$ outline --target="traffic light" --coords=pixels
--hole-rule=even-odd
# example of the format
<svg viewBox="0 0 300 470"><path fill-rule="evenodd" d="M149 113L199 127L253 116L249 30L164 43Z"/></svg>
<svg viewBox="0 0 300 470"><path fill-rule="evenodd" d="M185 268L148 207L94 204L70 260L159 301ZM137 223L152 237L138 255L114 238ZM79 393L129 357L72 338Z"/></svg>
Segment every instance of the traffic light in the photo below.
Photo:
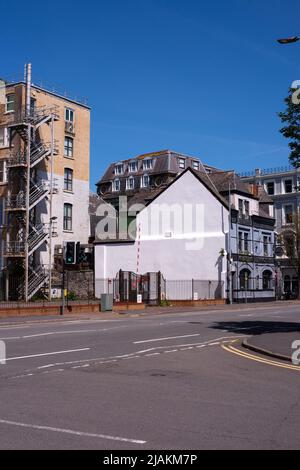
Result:
<svg viewBox="0 0 300 470"><path fill-rule="evenodd" d="M66 242L65 245L65 263L69 265L71 264L75 264L76 262L76 243L74 242Z"/></svg>

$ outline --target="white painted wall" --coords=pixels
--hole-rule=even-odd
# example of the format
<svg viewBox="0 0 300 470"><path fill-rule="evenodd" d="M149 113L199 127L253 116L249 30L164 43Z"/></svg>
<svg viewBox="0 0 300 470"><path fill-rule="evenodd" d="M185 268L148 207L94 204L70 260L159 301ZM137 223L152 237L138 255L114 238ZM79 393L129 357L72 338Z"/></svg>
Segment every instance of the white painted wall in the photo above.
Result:
<svg viewBox="0 0 300 470"><path fill-rule="evenodd" d="M228 230L228 211L202 183L190 172L186 172L170 186L137 216L137 226L141 226L140 255L140 262L139 273L161 271L165 278L169 280L199 279L206 280L225 280L226 268L226 260L220 256L220 250L226 248L226 234ZM114 278L119 270L137 272L137 257L138 241L130 243L109 243L95 245L95 271L96 295L99 296L102 284L100 280L106 278ZM181 211L185 215L188 206L193 208L196 214L196 205L198 209L197 220L199 226L194 222L193 227L185 227L182 234L174 225L174 221L164 218L165 227L157 227L150 236L146 229L153 219L153 207L158 204L177 205L177 214ZM194 240L198 241L199 247L188 246Z"/></svg>
<svg viewBox="0 0 300 470"><path fill-rule="evenodd" d="M78 241L85 244L87 243L90 232L90 222L88 210L89 204L89 182L73 179L73 191L71 192L64 191L64 179L61 175L54 174L54 178L59 191L53 195L52 206L52 216L58 218L55 222L55 226L58 236L52 238L52 255L54 252L54 246L62 244L65 241ZM69 203L73 205L73 222L72 231L68 232L63 230L63 209L64 203ZM44 223L48 224L49 220L49 201L45 201L37 206L41 214L41 218ZM41 264L49 264L49 250L48 252L49 243L43 245L41 249ZM39 176L44 179L49 179L51 175L43 173Z"/></svg>

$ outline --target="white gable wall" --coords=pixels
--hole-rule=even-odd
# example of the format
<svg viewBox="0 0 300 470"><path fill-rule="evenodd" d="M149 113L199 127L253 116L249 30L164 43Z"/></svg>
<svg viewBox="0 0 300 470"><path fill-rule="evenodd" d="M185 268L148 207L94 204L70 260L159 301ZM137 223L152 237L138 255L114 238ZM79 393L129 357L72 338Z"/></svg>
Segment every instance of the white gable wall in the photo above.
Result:
<svg viewBox="0 0 300 470"><path fill-rule="evenodd" d="M225 258L220 257L220 250L226 248L226 234L228 230L228 211L202 183L190 172L186 172L170 186L137 216L137 227L140 227L140 251L139 274L161 271L167 280L199 279L204 280L225 280L226 265ZM97 280L108 278L114 278L119 270L137 272L137 261L138 241L130 243L108 243L95 245L95 277L97 294ZM196 225L195 220L192 227L184 227L183 233L174 227L173 220L168 221L168 217L164 218L165 225L162 231L157 229L149 235L147 231L148 222L154 219L151 213L153 206L158 204L177 205L177 215L181 210L184 215L187 209L185 205L190 205L196 214L196 204L198 208L198 215L197 220L203 220L203 224ZM197 239L200 245L191 250L188 245Z"/></svg>

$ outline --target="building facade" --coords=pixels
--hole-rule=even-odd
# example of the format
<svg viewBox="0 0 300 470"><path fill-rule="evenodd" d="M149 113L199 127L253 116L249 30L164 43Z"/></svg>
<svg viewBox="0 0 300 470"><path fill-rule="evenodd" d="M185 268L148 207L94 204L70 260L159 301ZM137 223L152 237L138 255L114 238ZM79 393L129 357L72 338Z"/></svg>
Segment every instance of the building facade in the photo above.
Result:
<svg viewBox="0 0 300 470"><path fill-rule="evenodd" d="M79 241L87 244L89 235L89 156L90 134L90 109L86 104L72 100L32 84L28 66L26 80L18 82L2 82L2 98L0 106L0 220L1 240L0 267L5 273L18 276L20 280L18 285L11 286L7 280L5 296L9 299L16 298L29 299L45 285L49 287L49 276L53 262L54 246L61 245L66 241Z"/></svg>
<svg viewBox="0 0 300 470"><path fill-rule="evenodd" d="M181 155L173 151L173 157L166 152L141 158L136 169L136 174L133 187L127 182L131 177L130 160L111 165L98 184L98 190L102 200L120 210L120 204L117 199L126 196L127 209L136 206L147 207L139 212L134 221L129 216L129 223L135 223L136 236L134 240L121 239L119 231L114 240L98 240L96 232L95 253L96 279L115 277L119 269L136 272L137 240L141 223L141 255L142 271L159 271L170 279L196 279L219 278L218 269L224 282L224 294L229 300L240 301L271 300L275 299L274 231L273 202L260 187L245 183L232 171L222 171L201 163L199 159L191 157L185 161L185 169L179 167ZM165 230L163 234L147 237L143 230L145 220L151 218L151 207L161 199L168 208L177 204L180 213L185 203L198 202L203 208L200 232L191 231L193 239L205 240L206 247L202 252L188 253L184 250L187 234L182 237L182 244L174 240L172 227ZM157 170L152 174L152 181L144 188L143 181L145 171L143 162L145 158L155 159L151 165ZM212 197L224 209L216 215L209 202ZM161 186L155 184L155 178L167 175L170 168L174 169L173 173L166 178ZM197 169L193 167L193 162L197 162ZM102 184L106 185L106 190L101 189ZM114 189L115 177L118 182ZM120 165L121 171L115 168ZM162 169L162 174L156 172ZM215 237L216 232L221 236Z"/></svg>
<svg viewBox="0 0 300 470"><path fill-rule="evenodd" d="M298 291L298 284L297 267L293 266L293 261L288 258L280 243L280 236L290 231L293 225L293 214L299 213L300 201L300 169L296 169L291 167L281 167L283 168L265 169L257 169L252 172L245 173L241 175L244 181L251 184L256 184L263 188L268 195L273 200L274 206L275 227L278 238L276 253L276 262L278 270L279 295L283 295L290 294L297 297Z"/></svg>

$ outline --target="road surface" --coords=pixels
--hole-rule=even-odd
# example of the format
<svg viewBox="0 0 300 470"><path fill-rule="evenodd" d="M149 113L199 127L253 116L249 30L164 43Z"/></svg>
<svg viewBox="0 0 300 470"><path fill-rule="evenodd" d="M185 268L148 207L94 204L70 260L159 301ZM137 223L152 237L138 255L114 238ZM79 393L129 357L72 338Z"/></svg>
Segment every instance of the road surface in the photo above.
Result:
<svg viewBox="0 0 300 470"><path fill-rule="evenodd" d="M273 328L284 331L286 324L295 325L295 339L300 339L299 306L281 304L274 306L244 307L237 311L227 307L223 310L193 312L104 320L97 319L55 322L29 322L11 325L0 323L0 339L6 342L7 363L0 366L0 449L7 449L210 449L281 449L300 448L300 416L299 391L300 369L277 366L270 361L255 360L250 353L244 354L240 345L242 338Z"/></svg>

